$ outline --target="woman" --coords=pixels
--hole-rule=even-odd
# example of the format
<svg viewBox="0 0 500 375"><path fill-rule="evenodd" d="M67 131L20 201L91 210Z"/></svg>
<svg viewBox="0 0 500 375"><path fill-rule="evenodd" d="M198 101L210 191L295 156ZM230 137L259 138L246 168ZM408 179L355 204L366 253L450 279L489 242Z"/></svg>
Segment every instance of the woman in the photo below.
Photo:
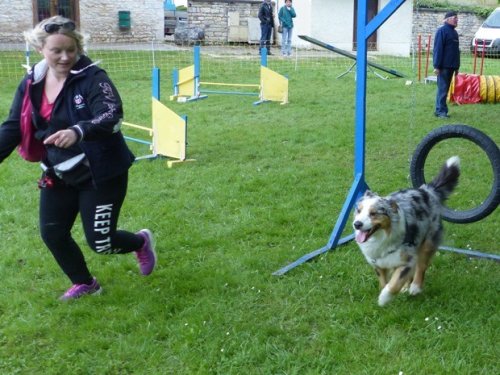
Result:
<svg viewBox="0 0 500 375"><path fill-rule="evenodd" d="M279 22L282 27L282 44L281 48L282 56L291 56L291 48L292 32L294 25L293 20L296 16L295 10L292 6L292 0L285 0L285 5L281 7L278 13Z"/></svg>
<svg viewBox="0 0 500 375"><path fill-rule="evenodd" d="M144 229L135 234L117 229L119 213L127 191L128 170L135 158L128 148L120 131L120 126L123 115L122 104L119 94L106 73L84 55L84 38L73 21L59 15L42 21L25 34L26 41L43 55L43 60L33 66L21 82L16 93L8 118L0 128L0 163L20 144L19 152L25 159L41 161L43 175L39 182L40 192L40 211L39 216L41 237L63 271L73 284L59 299L66 300L74 299L89 294L98 294L103 290L88 269L82 251L71 236L71 229L79 213L81 218L87 242L92 249L100 254L123 254L135 252L142 275L148 275L153 271L156 261L152 235L149 230ZM38 155L25 146L30 132L37 138L32 143L38 151Z"/></svg>

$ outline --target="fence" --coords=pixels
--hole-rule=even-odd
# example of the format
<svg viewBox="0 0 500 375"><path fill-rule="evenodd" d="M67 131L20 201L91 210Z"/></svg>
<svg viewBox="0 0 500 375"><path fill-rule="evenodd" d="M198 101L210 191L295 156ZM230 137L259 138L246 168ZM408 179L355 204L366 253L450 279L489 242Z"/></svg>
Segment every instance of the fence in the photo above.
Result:
<svg viewBox="0 0 500 375"><path fill-rule="evenodd" d="M141 91L148 108L151 95L151 75L152 67L158 67L161 72L161 95L164 100L172 91L172 70L192 64L193 54L193 47L162 43L149 44L111 44L106 45L88 44L88 55L105 69L117 85L126 100L128 90ZM226 81L252 84L259 75L260 63L258 47L246 44L213 44L202 46L203 62L200 74L208 81L222 82ZM300 82L295 82L294 78L298 76L298 72L318 70L333 82L354 78L353 59L319 48L295 49L292 57L270 56L268 60L268 67L278 73L286 76L291 80L290 92L300 89ZM386 56L371 51L367 60L405 74L406 80L416 81L424 79L427 75L432 74L432 56L427 55L425 44L418 50L418 40L414 40L412 53L409 57ZM9 89L13 92L26 70L23 66L27 59L24 44L0 44L0 81L5 90ZM498 75L499 69L498 59L486 58L482 64L483 75ZM461 72L473 73L474 64L478 64L470 51L463 51ZM40 54L31 52L29 56L29 63L33 64L42 58ZM4 111L10 103L11 98L7 98L0 111ZM431 60L428 65L426 59Z"/></svg>

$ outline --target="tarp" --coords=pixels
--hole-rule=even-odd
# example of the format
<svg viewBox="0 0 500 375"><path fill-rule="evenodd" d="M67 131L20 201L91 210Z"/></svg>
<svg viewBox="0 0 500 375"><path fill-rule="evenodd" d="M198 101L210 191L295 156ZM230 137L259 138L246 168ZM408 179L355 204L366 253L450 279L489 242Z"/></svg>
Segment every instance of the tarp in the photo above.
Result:
<svg viewBox="0 0 500 375"><path fill-rule="evenodd" d="M479 103L481 102L480 83L480 76L472 74L458 73L455 77L453 84L451 88L450 97L450 101L459 104L468 104Z"/></svg>

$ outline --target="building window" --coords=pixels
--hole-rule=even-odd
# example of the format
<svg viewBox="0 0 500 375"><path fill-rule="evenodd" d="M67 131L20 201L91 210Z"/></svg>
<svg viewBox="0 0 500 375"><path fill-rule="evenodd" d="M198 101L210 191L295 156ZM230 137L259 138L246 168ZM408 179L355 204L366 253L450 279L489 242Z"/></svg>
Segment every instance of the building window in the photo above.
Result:
<svg viewBox="0 0 500 375"><path fill-rule="evenodd" d="M68 18L73 20L77 23L79 23L79 0L33 0L34 18L35 24L45 19L56 15L60 15Z"/></svg>

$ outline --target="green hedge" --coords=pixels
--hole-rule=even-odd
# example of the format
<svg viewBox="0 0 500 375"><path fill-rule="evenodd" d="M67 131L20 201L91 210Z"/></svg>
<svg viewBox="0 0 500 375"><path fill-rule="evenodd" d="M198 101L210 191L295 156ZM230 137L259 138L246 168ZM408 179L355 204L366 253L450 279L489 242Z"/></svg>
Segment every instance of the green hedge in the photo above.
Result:
<svg viewBox="0 0 500 375"><path fill-rule="evenodd" d="M414 4L414 8L421 8L441 10L447 10L461 12L466 11L471 12L475 14L480 17L485 18L489 16L494 9L489 7L458 5L449 3L448 1L428 0L416 0Z"/></svg>

